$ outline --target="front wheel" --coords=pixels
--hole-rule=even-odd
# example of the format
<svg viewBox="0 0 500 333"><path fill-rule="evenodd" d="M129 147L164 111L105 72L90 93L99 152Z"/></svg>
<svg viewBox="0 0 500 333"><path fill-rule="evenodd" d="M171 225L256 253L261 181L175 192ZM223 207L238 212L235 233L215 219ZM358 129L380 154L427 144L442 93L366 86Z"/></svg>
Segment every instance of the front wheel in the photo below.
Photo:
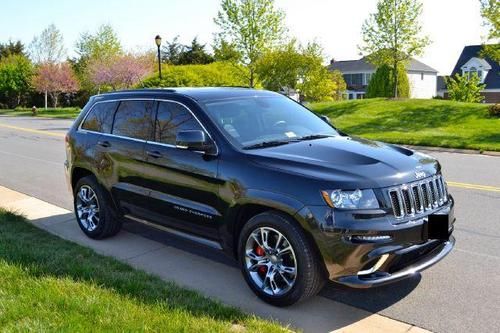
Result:
<svg viewBox="0 0 500 333"><path fill-rule="evenodd" d="M239 258L242 272L249 286L259 298L273 305L284 306L290 305L316 294L321 289L325 280L318 257L303 231L292 219L277 212L265 212L250 219L244 226L239 238Z"/></svg>

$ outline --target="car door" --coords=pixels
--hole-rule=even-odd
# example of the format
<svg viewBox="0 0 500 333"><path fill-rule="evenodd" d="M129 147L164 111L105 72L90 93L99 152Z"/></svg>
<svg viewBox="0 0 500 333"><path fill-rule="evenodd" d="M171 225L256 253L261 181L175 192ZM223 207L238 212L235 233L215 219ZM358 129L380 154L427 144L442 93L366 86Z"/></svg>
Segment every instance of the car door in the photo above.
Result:
<svg viewBox="0 0 500 333"><path fill-rule="evenodd" d="M107 188L111 191L114 201L122 210L126 214L139 217L143 217L144 207L149 197L149 189L144 186L145 174L144 165L146 161L145 148L146 141L152 136L154 123L155 100L121 100L115 113L111 133L107 134L102 134L97 143L100 154L100 158L98 162L101 177L106 183Z"/></svg>
<svg viewBox="0 0 500 333"><path fill-rule="evenodd" d="M156 114L154 139L146 143L146 172L148 176L148 186L150 193L149 209L151 213L150 219L161 225L172 227L207 238L216 239L218 235L217 229L221 218L218 195L218 183L217 176L218 158L199 152L177 148L175 144L177 131L186 130L201 130L206 131L201 124L186 106L178 102L172 101L159 101Z"/></svg>

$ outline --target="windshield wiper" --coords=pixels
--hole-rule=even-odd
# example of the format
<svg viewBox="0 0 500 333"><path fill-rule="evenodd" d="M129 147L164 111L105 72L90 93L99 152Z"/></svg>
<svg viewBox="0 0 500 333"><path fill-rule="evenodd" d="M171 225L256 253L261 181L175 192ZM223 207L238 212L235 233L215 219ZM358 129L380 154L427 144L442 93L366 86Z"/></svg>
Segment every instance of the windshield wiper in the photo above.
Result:
<svg viewBox="0 0 500 333"><path fill-rule="evenodd" d="M269 147L283 145L290 143L293 140L274 140L272 141L265 141L243 147L243 149L247 150L248 149L253 149Z"/></svg>
<svg viewBox="0 0 500 333"><path fill-rule="evenodd" d="M334 137L334 135L320 134L312 134L314 135L309 135L297 138L295 140L301 141L312 140L326 138L330 137Z"/></svg>

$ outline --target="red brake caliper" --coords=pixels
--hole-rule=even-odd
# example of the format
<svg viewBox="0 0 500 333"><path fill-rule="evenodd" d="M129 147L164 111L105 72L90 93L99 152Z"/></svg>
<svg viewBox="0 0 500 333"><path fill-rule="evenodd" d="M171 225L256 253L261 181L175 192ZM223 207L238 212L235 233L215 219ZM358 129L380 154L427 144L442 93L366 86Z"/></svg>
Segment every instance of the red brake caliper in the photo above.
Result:
<svg viewBox="0 0 500 333"><path fill-rule="evenodd" d="M261 257L262 256L266 253L265 252L263 248L257 245L255 249L255 253L259 256ZM267 267L265 266L260 266L258 269L259 274L263 275L266 274L267 270Z"/></svg>

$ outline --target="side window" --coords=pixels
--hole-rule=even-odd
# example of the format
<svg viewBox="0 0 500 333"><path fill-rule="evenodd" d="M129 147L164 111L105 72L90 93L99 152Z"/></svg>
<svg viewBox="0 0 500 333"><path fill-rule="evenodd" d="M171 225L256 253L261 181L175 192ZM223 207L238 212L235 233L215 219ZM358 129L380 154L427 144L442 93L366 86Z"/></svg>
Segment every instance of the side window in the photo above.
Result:
<svg viewBox="0 0 500 333"><path fill-rule="evenodd" d="M111 133L111 129L113 121L113 116L117 106L117 102L106 102L102 103L99 103L95 105L85 119L81 127L83 129L96 132L105 133Z"/></svg>
<svg viewBox="0 0 500 333"><path fill-rule="evenodd" d="M178 103L170 102L160 102L158 110L155 128L155 141L157 142L174 145L176 140L176 135L178 131L189 130L202 130L202 128L198 122L186 108Z"/></svg>
<svg viewBox="0 0 500 333"><path fill-rule="evenodd" d="M153 111L154 101L121 101L115 116L112 134L116 135L139 139L146 140L150 139L153 128L153 117L152 119Z"/></svg>

